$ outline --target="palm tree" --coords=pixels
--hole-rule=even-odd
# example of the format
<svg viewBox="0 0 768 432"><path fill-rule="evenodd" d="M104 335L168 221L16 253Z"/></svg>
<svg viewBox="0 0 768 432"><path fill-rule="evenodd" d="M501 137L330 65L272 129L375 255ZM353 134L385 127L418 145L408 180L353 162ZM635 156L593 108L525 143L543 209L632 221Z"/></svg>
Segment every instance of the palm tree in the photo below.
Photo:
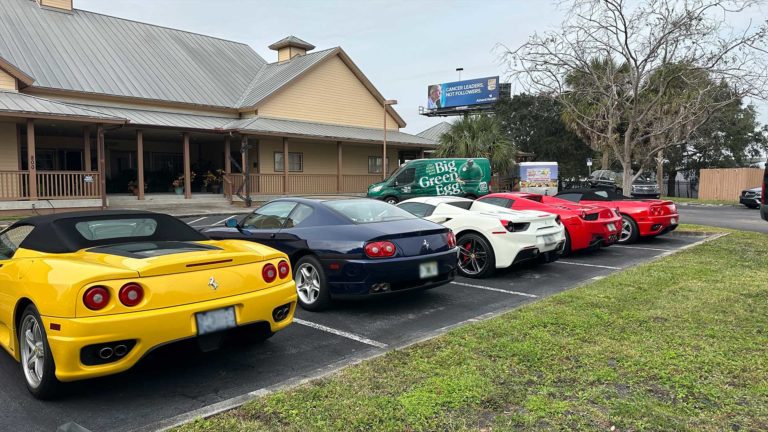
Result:
<svg viewBox="0 0 768 432"><path fill-rule="evenodd" d="M466 115L458 121L452 124L450 129L439 138L439 146L436 152L436 157L449 157L472 158L480 157L489 159L494 172L506 174L513 165L516 152L514 147L509 139L504 133L496 117L488 114L481 114L477 115Z"/></svg>

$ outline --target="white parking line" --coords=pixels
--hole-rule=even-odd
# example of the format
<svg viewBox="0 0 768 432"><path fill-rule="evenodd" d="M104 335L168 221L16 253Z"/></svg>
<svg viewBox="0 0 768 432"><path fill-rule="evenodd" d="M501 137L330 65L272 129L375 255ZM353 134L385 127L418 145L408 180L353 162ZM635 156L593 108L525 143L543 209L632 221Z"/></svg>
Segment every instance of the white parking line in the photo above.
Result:
<svg viewBox="0 0 768 432"><path fill-rule="evenodd" d="M233 216L230 216L209 226L215 226L226 222L226 221L236 217L236 215L231 215Z"/></svg>
<svg viewBox="0 0 768 432"><path fill-rule="evenodd" d="M300 319L294 317L293 322L299 324L347 338L352 340L379 348L386 349L389 345L379 342L351 333L336 329L312 322L307 321Z"/></svg>
<svg viewBox="0 0 768 432"><path fill-rule="evenodd" d="M505 293L522 296L533 298L537 298L538 296L531 294L520 292L485 286L469 284L466 283L456 282L455 281L450 283L461 286L463 286L487 290L492 291Z"/></svg>
<svg viewBox="0 0 768 432"><path fill-rule="evenodd" d="M617 245L613 245L610 247L617 248L636 249L640 250L657 251L666 252L670 252L674 250L670 249L656 248L645 247L631 246Z"/></svg>
<svg viewBox="0 0 768 432"><path fill-rule="evenodd" d="M202 220L206 219L206 217L201 217L199 218L189 222L186 223L189 225L191 225Z"/></svg>
<svg viewBox="0 0 768 432"><path fill-rule="evenodd" d="M560 260L554 261L556 263L571 265L600 268L615 270L621 270L621 268L619 267L600 265L582 263L566 261Z"/></svg>

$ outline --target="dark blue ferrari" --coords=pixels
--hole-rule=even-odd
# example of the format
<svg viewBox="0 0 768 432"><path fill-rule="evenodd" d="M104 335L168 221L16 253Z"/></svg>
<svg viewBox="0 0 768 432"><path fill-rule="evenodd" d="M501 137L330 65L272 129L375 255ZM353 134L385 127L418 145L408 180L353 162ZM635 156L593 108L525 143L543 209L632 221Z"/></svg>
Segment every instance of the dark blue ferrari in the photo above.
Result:
<svg viewBox="0 0 768 432"><path fill-rule="evenodd" d="M424 220L396 207L377 200L362 198L333 198L325 199L284 198L271 201L249 215L239 224L232 218L226 226L207 229L203 232L212 239L238 239L255 241L282 251L289 256L292 264L300 305L307 310L320 310L328 306L333 298L356 297L400 291L434 288L452 281L455 275L457 260L455 236L446 227Z"/></svg>

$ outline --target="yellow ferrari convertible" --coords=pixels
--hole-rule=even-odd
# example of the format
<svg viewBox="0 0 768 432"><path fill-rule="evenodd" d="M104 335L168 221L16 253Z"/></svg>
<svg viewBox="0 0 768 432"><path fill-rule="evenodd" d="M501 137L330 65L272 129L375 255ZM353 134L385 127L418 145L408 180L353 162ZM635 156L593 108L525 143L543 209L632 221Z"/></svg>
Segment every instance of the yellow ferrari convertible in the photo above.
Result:
<svg viewBox="0 0 768 432"><path fill-rule="evenodd" d="M31 217L17 222L0 233L0 344L19 362L28 388L35 397L46 398L53 396L60 383L108 375L127 370L155 347L184 339L198 338L202 347L214 348L227 330L252 331L256 339L264 339L292 323L297 295L287 255L253 242L233 240L213 241L177 219L167 215L134 211L103 211L70 213Z"/></svg>

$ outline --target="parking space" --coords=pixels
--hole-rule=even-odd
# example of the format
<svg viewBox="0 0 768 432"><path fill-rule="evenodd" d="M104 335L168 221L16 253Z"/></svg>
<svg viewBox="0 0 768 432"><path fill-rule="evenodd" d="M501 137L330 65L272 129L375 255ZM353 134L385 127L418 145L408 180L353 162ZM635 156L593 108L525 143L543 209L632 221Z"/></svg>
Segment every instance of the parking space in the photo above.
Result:
<svg viewBox="0 0 768 432"><path fill-rule="evenodd" d="M153 430L172 423L186 415L201 415L217 407L228 407L247 399L252 392L318 375L330 370L443 332L447 329L473 319L508 310L668 253L701 240L701 237L668 236L626 247L613 247L569 257L557 262L544 265L523 265L500 272L486 280L458 278L452 283L429 291L388 295L364 300L339 302L329 311L314 313L298 310L295 324L266 342L257 344L235 339L216 352L201 353L193 341L169 346L157 351L129 372L116 376L70 384L61 399L49 402L35 401L26 391L16 363L6 355L0 356L0 377L4 390L0 395L0 403L6 408L0 412L0 430L28 431L51 430L67 422L74 422L92 431ZM231 214L185 219L197 228L223 223Z"/></svg>

